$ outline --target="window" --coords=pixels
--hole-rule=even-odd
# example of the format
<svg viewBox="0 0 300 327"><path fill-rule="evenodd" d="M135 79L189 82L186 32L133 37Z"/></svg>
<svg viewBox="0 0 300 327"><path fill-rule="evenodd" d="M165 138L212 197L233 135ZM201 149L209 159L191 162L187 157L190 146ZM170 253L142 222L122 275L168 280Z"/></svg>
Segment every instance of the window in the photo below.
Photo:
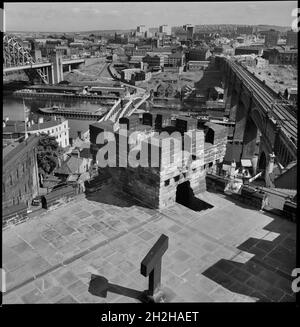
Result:
<svg viewBox="0 0 300 327"><path fill-rule="evenodd" d="M165 180L164 185L167 186L170 184L170 180Z"/></svg>
<svg viewBox="0 0 300 327"><path fill-rule="evenodd" d="M180 175L179 175L175 177L174 178L175 182L178 182L180 178Z"/></svg>
<svg viewBox="0 0 300 327"><path fill-rule="evenodd" d="M213 130L209 128L205 136L205 142L209 143L214 144L214 132Z"/></svg>
<svg viewBox="0 0 300 327"><path fill-rule="evenodd" d="M10 185L13 185L13 180L11 175L10 178Z"/></svg>

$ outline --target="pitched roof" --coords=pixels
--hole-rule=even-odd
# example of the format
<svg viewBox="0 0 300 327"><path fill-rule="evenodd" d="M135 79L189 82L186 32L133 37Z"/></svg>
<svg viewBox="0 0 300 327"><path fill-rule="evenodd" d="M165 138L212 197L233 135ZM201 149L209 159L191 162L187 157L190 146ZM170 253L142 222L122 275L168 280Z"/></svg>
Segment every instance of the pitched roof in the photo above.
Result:
<svg viewBox="0 0 300 327"><path fill-rule="evenodd" d="M59 125L63 122L59 121L54 121L55 120L51 121L47 121L42 123L38 123L34 124L27 128L28 131L32 131L44 129L54 127Z"/></svg>
<svg viewBox="0 0 300 327"><path fill-rule="evenodd" d="M68 166L64 163L60 166L62 167L56 168L55 173L55 174L68 175L72 174L72 172Z"/></svg>
<svg viewBox="0 0 300 327"><path fill-rule="evenodd" d="M72 174L73 173L77 173L79 172L79 168L81 164L82 164L84 160L83 158L79 158L72 156L66 161L67 168L68 167Z"/></svg>
<svg viewBox="0 0 300 327"><path fill-rule="evenodd" d="M25 126L24 121L20 121L8 120L5 127L3 127L3 134L10 133L20 133L25 132ZM31 127L27 126L27 130L28 132L33 131L45 129L60 125L63 122L59 120L58 121L52 120L51 121L47 121L42 123L37 123L30 126Z"/></svg>
<svg viewBox="0 0 300 327"><path fill-rule="evenodd" d="M25 153L32 150L33 148L37 146L38 143L40 138L39 137L35 135L31 135L25 140L19 143L14 143L14 144L13 148L9 148L7 147L3 149L3 167L10 164L14 162L14 163Z"/></svg>
<svg viewBox="0 0 300 327"><path fill-rule="evenodd" d="M180 58L180 60L183 56L183 54L179 52L175 52L177 53L173 53L169 55L169 58Z"/></svg>

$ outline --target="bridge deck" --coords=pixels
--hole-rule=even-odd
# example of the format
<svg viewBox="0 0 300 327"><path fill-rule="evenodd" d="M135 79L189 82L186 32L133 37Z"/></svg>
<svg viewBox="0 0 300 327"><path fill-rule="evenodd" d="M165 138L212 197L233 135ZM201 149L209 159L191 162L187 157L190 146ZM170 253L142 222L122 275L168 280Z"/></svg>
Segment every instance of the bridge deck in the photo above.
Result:
<svg viewBox="0 0 300 327"><path fill-rule="evenodd" d="M36 69L40 68L47 67L51 66L53 64L50 62L44 62L42 63L38 63L28 64L20 66L7 67L3 67L3 72L9 72L27 69ZM62 61L63 66L64 65L73 64L85 63L84 59L75 59L73 60L68 60Z"/></svg>
<svg viewBox="0 0 300 327"><path fill-rule="evenodd" d="M281 126L280 126L283 133L287 136L294 146L297 144L293 142L291 140L292 137L297 143L297 118L295 112L291 110L288 104L279 104L275 102L279 100L274 97L273 92L265 85L254 76L247 70L243 67L236 63L230 61L230 64L235 73L239 75L242 79L244 84L246 85L250 92L252 92L255 100L265 109L265 112L269 112Z"/></svg>

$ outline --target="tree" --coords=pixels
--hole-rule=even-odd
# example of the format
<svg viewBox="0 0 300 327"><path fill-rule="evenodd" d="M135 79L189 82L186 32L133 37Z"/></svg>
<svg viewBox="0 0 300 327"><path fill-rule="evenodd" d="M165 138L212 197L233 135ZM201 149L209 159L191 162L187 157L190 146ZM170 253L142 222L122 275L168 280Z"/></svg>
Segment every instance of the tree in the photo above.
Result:
<svg viewBox="0 0 300 327"><path fill-rule="evenodd" d="M57 166L58 164L58 158L62 151L54 136L50 136L46 134L42 134L37 147L37 159L39 171L40 174L44 176L47 174L51 174Z"/></svg>

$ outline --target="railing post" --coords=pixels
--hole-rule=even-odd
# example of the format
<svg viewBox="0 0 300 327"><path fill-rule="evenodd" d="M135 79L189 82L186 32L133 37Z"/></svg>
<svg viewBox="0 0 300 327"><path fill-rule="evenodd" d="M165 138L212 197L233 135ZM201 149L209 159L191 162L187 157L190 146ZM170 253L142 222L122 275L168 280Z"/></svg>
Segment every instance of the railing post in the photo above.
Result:
<svg viewBox="0 0 300 327"><path fill-rule="evenodd" d="M152 271L149 276L149 284L148 288L149 292L149 295L153 296L156 290L161 284L161 273L162 259L160 258L155 267Z"/></svg>
<svg viewBox="0 0 300 327"><path fill-rule="evenodd" d="M168 238L166 235L162 234L158 240L150 250L143 260L141 264L141 274L146 277L150 276L149 277L149 284L147 292L149 296L154 296L161 284L161 273L162 257L168 247Z"/></svg>
<svg viewBox="0 0 300 327"><path fill-rule="evenodd" d="M91 279L89 285L89 292L96 296L103 297L107 297L107 293L108 291L137 299L144 303L148 303L159 302L162 296L162 291L159 292L159 288L161 284L161 277L162 257L168 247L168 238L166 235L162 234L158 240L150 250L141 263L141 274L146 277L150 276L149 277L149 285L148 290L143 291L143 292L118 285L109 283L107 278L100 276L92 274Z"/></svg>

